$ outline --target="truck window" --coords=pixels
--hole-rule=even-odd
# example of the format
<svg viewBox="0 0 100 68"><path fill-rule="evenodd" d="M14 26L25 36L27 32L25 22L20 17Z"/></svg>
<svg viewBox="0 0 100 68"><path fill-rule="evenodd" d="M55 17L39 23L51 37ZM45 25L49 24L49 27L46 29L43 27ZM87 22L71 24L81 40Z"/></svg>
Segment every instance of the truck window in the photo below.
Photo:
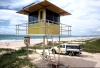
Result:
<svg viewBox="0 0 100 68"><path fill-rule="evenodd" d="M73 46L73 49L80 49L80 47L78 46Z"/></svg>
<svg viewBox="0 0 100 68"><path fill-rule="evenodd" d="M80 47L78 46L71 46L73 45L69 46L71 45L65 47L68 49L80 49Z"/></svg>
<svg viewBox="0 0 100 68"><path fill-rule="evenodd" d="M73 49L73 47L71 46L66 46L67 49Z"/></svg>

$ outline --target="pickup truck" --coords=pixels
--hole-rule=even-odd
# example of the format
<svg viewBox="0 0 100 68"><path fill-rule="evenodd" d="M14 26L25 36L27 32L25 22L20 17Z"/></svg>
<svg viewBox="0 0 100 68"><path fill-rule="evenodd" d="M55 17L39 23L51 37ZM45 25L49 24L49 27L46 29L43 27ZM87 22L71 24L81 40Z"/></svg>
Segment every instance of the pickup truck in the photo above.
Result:
<svg viewBox="0 0 100 68"><path fill-rule="evenodd" d="M55 53L68 54L70 56L83 54L81 52L83 49L83 45L81 44L61 44L58 46L52 47L51 50L53 54Z"/></svg>

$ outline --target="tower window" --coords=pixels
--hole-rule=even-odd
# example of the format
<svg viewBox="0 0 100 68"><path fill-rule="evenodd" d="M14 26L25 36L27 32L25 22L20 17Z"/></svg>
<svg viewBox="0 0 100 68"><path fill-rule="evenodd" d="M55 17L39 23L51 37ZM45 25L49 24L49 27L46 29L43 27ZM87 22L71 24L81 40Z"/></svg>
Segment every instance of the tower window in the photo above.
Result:
<svg viewBox="0 0 100 68"><path fill-rule="evenodd" d="M39 23L37 22L38 18L38 11L36 11L29 14L29 20L30 24Z"/></svg>
<svg viewBox="0 0 100 68"><path fill-rule="evenodd" d="M55 21L52 23L56 24L59 24L60 20L60 15L50 10L46 9L46 19L48 20ZM48 22L51 23L53 22Z"/></svg>

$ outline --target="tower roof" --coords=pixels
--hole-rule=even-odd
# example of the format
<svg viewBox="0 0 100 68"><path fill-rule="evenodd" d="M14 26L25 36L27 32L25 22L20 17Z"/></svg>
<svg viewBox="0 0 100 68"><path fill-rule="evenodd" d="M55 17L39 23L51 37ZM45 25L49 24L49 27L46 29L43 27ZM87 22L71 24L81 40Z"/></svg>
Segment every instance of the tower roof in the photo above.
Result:
<svg viewBox="0 0 100 68"><path fill-rule="evenodd" d="M29 13L40 10L40 9L45 8L50 10L56 13L60 14L60 16L71 15L70 13L60 8L46 0L45 0L41 2L34 4L36 3L32 3L32 4L25 7L21 10L16 13L18 13L28 15L28 13Z"/></svg>

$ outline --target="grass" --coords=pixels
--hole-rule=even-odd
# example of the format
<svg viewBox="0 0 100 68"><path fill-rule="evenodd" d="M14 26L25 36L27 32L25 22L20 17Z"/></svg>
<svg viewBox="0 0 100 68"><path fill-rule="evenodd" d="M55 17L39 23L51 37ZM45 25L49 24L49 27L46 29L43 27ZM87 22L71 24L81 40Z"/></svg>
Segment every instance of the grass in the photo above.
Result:
<svg viewBox="0 0 100 68"><path fill-rule="evenodd" d="M100 53L100 37L99 39L95 38L93 39L92 39L85 41L86 43L84 45L84 51L86 51L92 53Z"/></svg>
<svg viewBox="0 0 100 68"><path fill-rule="evenodd" d="M45 49L51 48L51 47L59 45L59 43L57 42L52 43L50 40L47 45L46 44ZM29 48L34 49L43 49L43 43L40 43L36 44L34 46L30 46Z"/></svg>
<svg viewBox="0 0 100 68"><path fill-rule="evenodd" d="M0 68L21 68L25 66L28 66L30 68L35 68L35 65L34 65L29 61L27 65L26 56L26 49L24 48L22 48L18 50L9 49L5 49L1 48L0 51L1 52L6 51L6 53L0 55ZM33 51L29 50L29 54L32 54L32 52ZM20 58L18 57L23 57L21 56L25 56L24 58ZM9 52L8 53L8 51L9 51Z"/></svg>
<svg viewBox="0 0 100 68"><path fill-rule="evenodd" d="M15 50L8 48L0 48L0 52L5 52L3 51L8 52L15 51Z"/></svg>

